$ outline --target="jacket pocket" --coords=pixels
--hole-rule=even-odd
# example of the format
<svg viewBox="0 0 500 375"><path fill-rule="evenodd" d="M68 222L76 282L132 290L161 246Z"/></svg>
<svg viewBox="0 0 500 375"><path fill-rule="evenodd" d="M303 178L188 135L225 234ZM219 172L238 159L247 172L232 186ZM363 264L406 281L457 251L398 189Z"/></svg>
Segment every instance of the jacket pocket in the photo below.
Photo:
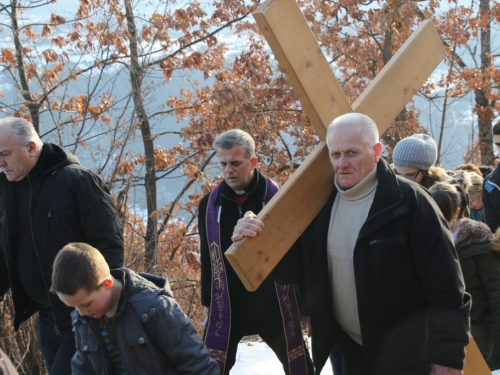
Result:
<svg viewBox="0 0 500 375"><path fill-rule="evenodd" d="M77 350L71 361L72 373L75 375L82 375L91 373L98 374L108 374L105 358L99 346L99 342L97 337L87 329L89 327L82 327L84 332L87 331L87 333L82 333L78 331L78 327L75 327L76 345Z"/></svg>
<svg viewBox="0 0 500 375"><path fill-rule="evenodd" d="M391 238L385 238L369 240L368 243L369 246L382 245L386 245L399 243L403 243L406 241L406 237L393 237Z"/></svg>
<svg viewBox="0 0 500 375"><path fill-rule="evenodd" d="M162 360L162 354L157 352L156 346L144 330L136 329L124 332L125 338L124 346L121 351L124 363L124 367L130 370L130 373L139 374L146 374L150 375L157 374L171 374L166 369ZM123 353L128 353L124 357Z"/></svg>
<svg viewBox="0 0 500 375"><path fill-rule="evenodd" d="M377 237L367 238L362 247L358 248L365 250L366 254L362 257L365 276L371 278L370 282L375 286L373 286L380 294L376 298L388 298L391 300L405 296L407 292L403 289L412 281L413 276L410 271L413 266L411 255L408 244L408 238L401 233L395 233L392 237L387 233L382 233L383 237ZM388 295L394 293L392 297Z"/></svg>
<svg viewBox="0 0 500 375"><path fill-rule="evenodd" d="M426 368L430 365L430 360L427 354L428 330L428 325L426 317L419 317L415 316L407 319L406 321L396 325L387 331L381 345L377 360L377 368L380 374L395 374L410 373L405 371L414 367L418 368L421 363Z"/></svg>
<svg viewBox="0 0 500 375"><path fill-rule="evenodd" d="M77 342L77 347L78 351L84 353L84 354L88 354L96 352L98 349L98 341L96 337L92 335L81 335L79 340Z"/></svg>
<svg viewBox="0 0 500 375"><path fill-rule="evenodd" d="M490 307L488 302L487 302L480 301L473 303L470 313L470 317L473 322L479 323L482 321L484 316L488 316L490 311Z"/></svg>
<svg viewBox="0 0 500 375"><path fill-rule="evenodd" d="M69 211L71 214L74 210L72 205L66 205L62 206L58 206L48 207L46 208L41 210L39 214L42 218L47 218L49 219L55 217L59 217L67 215Z"/></svg>
<svg viewBox="0 0 500 375"><path fill-rule="evenodd" d="M125 333L126 340L128 345L132 346L136 345L140 345L149 344L150 340L147 334L143 331L129 331Z"/></svg>

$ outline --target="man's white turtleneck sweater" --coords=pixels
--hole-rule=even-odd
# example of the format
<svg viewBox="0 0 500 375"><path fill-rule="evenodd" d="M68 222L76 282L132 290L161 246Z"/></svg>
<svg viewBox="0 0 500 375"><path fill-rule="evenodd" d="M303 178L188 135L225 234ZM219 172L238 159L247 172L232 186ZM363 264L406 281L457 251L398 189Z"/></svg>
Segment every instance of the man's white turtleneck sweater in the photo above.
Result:
<svg viewBox="0 0 500 375"><path fill-rule="evenodd" d="M378 183L376 171L376 166L362 181L350 189L344 190L335 182L338 192L331 213L328 235L327 247L329 274L333 299L333 314L343 329L355 342L362 345L362 341L358 309L353 260L354 249L360 230L366 220L373 201Z"/></svg>

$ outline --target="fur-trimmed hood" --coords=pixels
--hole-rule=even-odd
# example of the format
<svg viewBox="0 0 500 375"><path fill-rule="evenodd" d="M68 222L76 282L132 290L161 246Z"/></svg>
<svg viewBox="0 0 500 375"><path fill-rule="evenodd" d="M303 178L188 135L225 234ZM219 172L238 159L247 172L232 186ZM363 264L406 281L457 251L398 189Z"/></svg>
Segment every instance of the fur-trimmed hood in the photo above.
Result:
<svg viewBox="0 0 500 375"><path fill-rule="evenodd" d="M460 258L463 259L469 256L493 251L500 254L500 228L493 236L487 225L481 222L469 219L470 218L464 218L459 221L458 224L460 228L455 240L455 247Z"/></svg>
<svg viewBox="0 0 500 375"><path fill-rule="evenodd" d="M492 249L494 251L500 253L500 226L493 235L493 237L491 241Z"/></svg>
<svg viewBox="0 0 500 375"><path fill-rule="evenodd" d="M484 223L465 218L466 219L461 219L458 223L460 229L455 240L455 247L458 253L459 252L468 245L481 243L490 242L492 238L491 232L488 226Z"/></svg>

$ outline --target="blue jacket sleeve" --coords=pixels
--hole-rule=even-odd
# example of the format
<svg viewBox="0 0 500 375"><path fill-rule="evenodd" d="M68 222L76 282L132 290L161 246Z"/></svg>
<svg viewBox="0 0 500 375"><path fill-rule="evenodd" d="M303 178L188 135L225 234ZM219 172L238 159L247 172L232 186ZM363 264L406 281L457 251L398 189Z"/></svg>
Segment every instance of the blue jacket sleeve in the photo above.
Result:
<svg viewBox="0 0 500 375"><path fill-rule="evenodd" d="M149 332L151 332L154 342L175 368L179 374L184 374L215 375L219 374L219 368L215 360L211 358L207 348L198 334L194 326L174 299L163 294L158 305L159 313L147 323Z"/></svg>
<svg viewBox="0 0 500 375"><path fill-rule="evenodd" d="M500 191L498 185L497 185L491 181L491 174L485 179L482 192L482 198L484 207L486 224L490 227L493 234L500 224Z"/></svg>

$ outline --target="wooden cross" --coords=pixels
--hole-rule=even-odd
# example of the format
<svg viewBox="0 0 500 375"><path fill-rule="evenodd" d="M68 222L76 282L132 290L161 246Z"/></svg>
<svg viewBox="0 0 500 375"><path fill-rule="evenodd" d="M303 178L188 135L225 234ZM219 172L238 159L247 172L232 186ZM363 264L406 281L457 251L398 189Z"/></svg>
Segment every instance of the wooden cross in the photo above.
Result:
<svg viewBox="0 0 500 375"><path fill-rule="evenodd" d="M431 21L424 21L386 65L351 107L331 68L295 0L268 0L255 11L254 17L293 87L295 93L300 100L320 140L319 144L267 205L260 211L258 218L265 223L265 231L255 238L246 238L230 247L225 255L247 289L254 292L325 205L334 185L334 172L330 162L325 139L327 127L334 118L349 112L359 112L371 117L377 125L382 135L385 131L446 55L440 39Z"/></svg>
<svg viewBox="0 0 500 375"><path fill-rule="evenodd" d="M225 253L230 263L247 289L254 292L313 220L327 201L334 184L334 173L329 158L326 143L326 130L332 119L349 112L362 113L372 118L379 128L379 134L383 134L389 126L446 55L441 40L430 20L424 21L391 59L351 107L331 68L295 0L267 0L254 12L254 17L290 82L320 139L320 143L266 206L260 211L258 218L265 223L265 230L255 238L246 238L230 247ZM464 375L481 375L491 374L472 337L465 358Z"/></svg>

